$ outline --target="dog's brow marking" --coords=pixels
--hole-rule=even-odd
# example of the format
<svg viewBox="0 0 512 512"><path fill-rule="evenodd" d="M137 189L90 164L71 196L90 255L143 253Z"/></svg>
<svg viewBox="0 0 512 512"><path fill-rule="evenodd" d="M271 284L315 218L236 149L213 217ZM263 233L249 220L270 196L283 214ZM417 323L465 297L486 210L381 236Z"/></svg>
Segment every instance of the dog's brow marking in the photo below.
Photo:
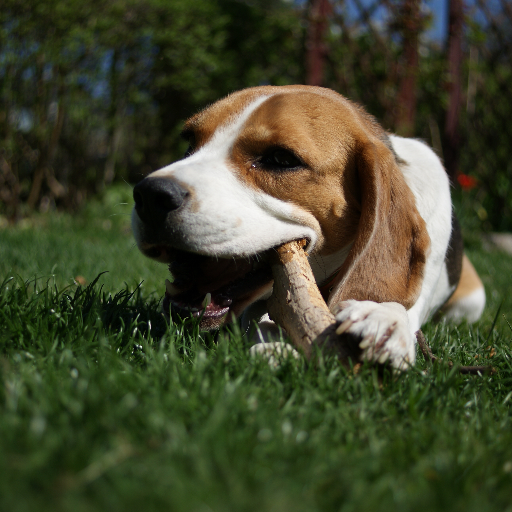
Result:
<svg viewBox="0 0 512 512"><path fill-rule="evenodd" d="M251 103L233 120L231 120L218 127L215 131L212 138L194 154L199 158L203 153L214 154L219 157L227 157L233 146L239 133L253 112L272 95L264 95L259 97Z"/></svg>

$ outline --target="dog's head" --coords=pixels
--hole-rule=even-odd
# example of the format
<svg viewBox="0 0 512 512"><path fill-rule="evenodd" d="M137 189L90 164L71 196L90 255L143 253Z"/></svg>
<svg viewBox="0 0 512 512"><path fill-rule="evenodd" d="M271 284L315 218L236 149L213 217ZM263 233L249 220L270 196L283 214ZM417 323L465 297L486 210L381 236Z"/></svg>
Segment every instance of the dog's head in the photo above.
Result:
<svg viewBox="0 0 512 512"><path fill-rule="evenodd" d="M423 226L414 204L414 198L405 183L387 136L380 126L357 106L330 90L304 86L268 87L248 89L235 93L209 107L187 121L183 133L191 145L185 158L151 174L134 188L135 207L132 220L135 237L140 250L148 256L169 264L175 280L167 289L166 298L178 312L190 311L202 317L203 328L216 328L233 314L237 316L251 303L270 293L272 278L265 256L268 251L284 242L304 238L308 240L308 253L322 260L323 278L340 269L332 296L339 300L350 298L384 301L389 298L407 304L418 295L427 241L421 235ZM379 276L364 284L365 273Z"/></svg>

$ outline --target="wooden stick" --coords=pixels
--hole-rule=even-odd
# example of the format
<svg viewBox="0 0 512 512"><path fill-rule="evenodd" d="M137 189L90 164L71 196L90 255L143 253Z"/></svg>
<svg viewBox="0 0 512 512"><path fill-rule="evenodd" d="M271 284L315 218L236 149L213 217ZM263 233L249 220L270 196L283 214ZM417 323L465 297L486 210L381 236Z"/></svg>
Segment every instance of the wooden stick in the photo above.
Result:
<svg viewBox="0 0 512 512"><path fill-rule="evenodd" d="M336 324L334 316L328 308L317 286L304 249L306 240L288 242L275 250L271 256L271 266L274 279L273 293L267 302L269 314L272 319L286 330L294 346L301 351L309 361L315 354L314 349L315 345L329 353L335 354L346 367L350 367L350 358L355 365L358 360L357 356L360 349L352 346L335 334Z"/></svg>

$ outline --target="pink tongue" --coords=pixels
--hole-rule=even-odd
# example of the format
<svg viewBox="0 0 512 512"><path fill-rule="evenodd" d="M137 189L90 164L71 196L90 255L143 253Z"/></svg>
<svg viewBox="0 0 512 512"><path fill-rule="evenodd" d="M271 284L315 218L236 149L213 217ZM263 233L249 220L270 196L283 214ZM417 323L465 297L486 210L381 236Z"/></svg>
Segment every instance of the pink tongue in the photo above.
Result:
<svg viewBox="0 0 512 512"><path fill-rule="evenodd" d="M209 313L216 312L224 308L213 302L212 302L206 307L205 312L205 313Z"/></svg>
<svg viewBox="0 0 512 512"><path fill-rule="evenodd" d="M211 300L210 304L206 307L205 311L208 312L212 312L220 310L225 308L231 305L232 301L232 300L228 298L221 295L216 297L215 296L211 298Z"/></svg>
<svg viewBox="0 0 512 512"><path fill-rule="evenodd" d="M189 308L195 311L200 311L205 309L205 312L217 312L226 308L230 306L234 302L230 298L220 294L216 296L210 297L210 302L206 308L204 308L204 301L202 304L197 300L192 301L182 300L176 299L166 291L166 296L170 301L174 303L179 307L185 309Z"/></svg>

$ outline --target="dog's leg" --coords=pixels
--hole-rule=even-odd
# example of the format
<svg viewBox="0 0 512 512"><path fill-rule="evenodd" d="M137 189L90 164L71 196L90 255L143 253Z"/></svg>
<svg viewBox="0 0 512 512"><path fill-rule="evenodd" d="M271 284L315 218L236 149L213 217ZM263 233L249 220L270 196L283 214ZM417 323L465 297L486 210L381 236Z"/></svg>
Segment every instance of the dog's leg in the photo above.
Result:
<svg viewBox="0 0 512 512"><path fill-rule="evenodd" d="M273 368L278 368L281 359L291 356L295 358L300 358L299 354L292 345L278 340L282 340L282 332L276 324L270 319L266 309L266 304L263 300L250 306L244 313L242 319L242 327L248 334L249 341L252 345L250 353L253 358L259 355L267 359L269 364Z"/></svg>
<svg viewBox="0 0 512 512"><path fill-rule="evenodd" d="M467 256L464 253L463 257L461 277L455 291L446 304L442 307L440 312L443 318L456 323L466 320L470 323L477 321L480 317L484 309L486 301L486 297L484 287L482 282L476 271Z"/></svg>
<svg viewBox="0 0 512 512"><path fill-rule="evenodd" d="M363 351L360 359L381 363L388 362L395 368L404 369L415 362L415 338L411 328L407 312L403 306L397 303L377 303L369 301L346 300L339 305L340 310L335 316L338 323L337 334L354 337L359 342L359 346Z"/></svg>

